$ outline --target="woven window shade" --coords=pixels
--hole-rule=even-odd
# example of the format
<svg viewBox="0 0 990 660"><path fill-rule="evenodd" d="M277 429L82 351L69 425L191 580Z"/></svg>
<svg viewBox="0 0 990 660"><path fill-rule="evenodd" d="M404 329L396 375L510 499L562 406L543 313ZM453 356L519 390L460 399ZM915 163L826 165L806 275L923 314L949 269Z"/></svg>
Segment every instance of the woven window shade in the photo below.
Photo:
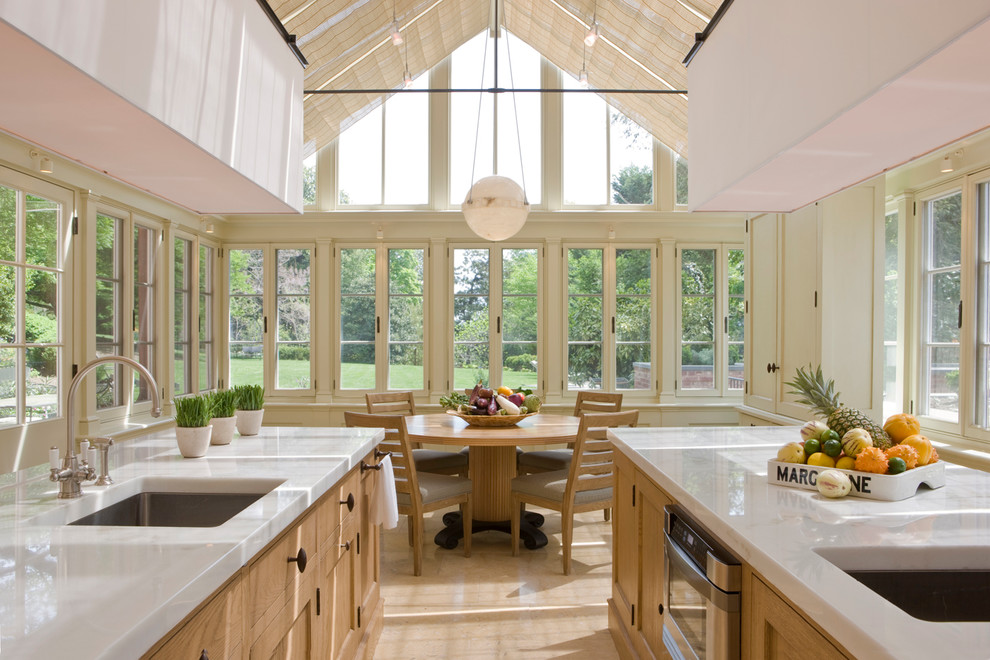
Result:
<svg viewBox="0 0 990 660"><path fill-rule="evenodd" d="M389 0L362 2L355 0L270 0L271 5L310 63L305 74L305 89L401 89L406 60L414 78L427 71L489 25L490 0L396 0L395 9L406 42L397 49L390 40L393 6ZM708 0L598 0L596 14L602 38L582 55L583 37L596 9L595 0L504 0L503 23L511 33L547 58L552 63L576 78L585 60L592 88L639 89L687 89L687 72L681 62L694 43L694 34L703 30L707 21L694 12L711 17L719 4ZM605 100L680 154L687 156L687 99L682 95L602 94ZM304 139L320 149L381 103L385 97L369 94L311 95L304 100ZM507 70L498 83L508 87Z"/></svg>

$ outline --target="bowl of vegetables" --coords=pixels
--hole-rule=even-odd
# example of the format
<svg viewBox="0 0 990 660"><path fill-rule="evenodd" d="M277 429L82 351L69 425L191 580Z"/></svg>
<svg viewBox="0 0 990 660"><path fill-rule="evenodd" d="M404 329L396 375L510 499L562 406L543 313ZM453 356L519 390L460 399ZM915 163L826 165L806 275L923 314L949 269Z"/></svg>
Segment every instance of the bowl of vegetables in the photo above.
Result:
<svg viewBox="0 0 990 660"><path fill-rule="evenodd" d="M505 386L494 389L486 388L480 382L469 394L453 393L440 399L441 405L447 409L447 413L459 417L472 426L485 427L502 427L511 426L530 416L537 414L542 404L541 400L529 390L521 388L516 392Z"/></svg>

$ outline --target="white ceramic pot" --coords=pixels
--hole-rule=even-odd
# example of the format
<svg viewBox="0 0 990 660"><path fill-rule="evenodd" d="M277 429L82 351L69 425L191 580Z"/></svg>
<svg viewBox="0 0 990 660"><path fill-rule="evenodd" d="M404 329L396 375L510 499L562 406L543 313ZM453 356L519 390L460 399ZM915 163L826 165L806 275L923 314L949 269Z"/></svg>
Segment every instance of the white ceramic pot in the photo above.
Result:
<svg viewBox="0 0 990 660"><path fill-rule="evenodd" d="M243 436L253 436L259 433L262 423L264 413L264 409L258 410L237 410L235 414L236 416L236 427L239 434Z"/></svg>
<svg viewBox="0 0 990 660"><path fill-rule="evenodd" d="M179 450L182 456L186 458L195 458L205 456L210 443L213 429L210 425L203 427L176 427L176 437Z"/></svg>
<svg viewBox="0 0 990 660"><path fill-rule="evenodd" d="M213 418L210 423L213 428L210 445L227 445L232 441L234 434L237 420L236 415L231 417Z"/></svg>

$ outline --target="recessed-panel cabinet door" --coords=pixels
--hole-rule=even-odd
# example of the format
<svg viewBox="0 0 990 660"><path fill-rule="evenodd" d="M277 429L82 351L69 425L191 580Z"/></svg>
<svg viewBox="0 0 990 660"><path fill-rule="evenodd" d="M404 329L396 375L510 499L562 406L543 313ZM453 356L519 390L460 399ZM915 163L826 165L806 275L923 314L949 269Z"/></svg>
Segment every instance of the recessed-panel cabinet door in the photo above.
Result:
<svg viewBox="0 0 990 660"><path fill-rule="evenodd" d="M777 238L778 214L768 214L749 220L750 241L746 269L749 280L746 285L748 307L746 337L750 346L746 361L749 375L747 392L745 398L747 405L769 412L775 412L777 375L767 368L777 361Z"/></svg>
<svg viewBox="0 0 990 660"><path fill-rule="evenodd" d="M674 503L671 499L651 482L645 478L638 481L639 500L638 504L641 508L642 530L642 588L640 602L640 625L641 633L646 645L655 656L664 657L666 653L662 638L663 616L663 581L665 564L663 539L664 525L664 507Z"/></svg>

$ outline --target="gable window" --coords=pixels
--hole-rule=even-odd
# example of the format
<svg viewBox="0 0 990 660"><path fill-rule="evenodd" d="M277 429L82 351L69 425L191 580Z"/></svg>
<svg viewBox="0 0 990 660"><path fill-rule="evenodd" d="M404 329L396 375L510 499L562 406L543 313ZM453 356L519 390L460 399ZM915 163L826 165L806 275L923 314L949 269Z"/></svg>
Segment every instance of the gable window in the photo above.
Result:
<svg viewBox="0 0 990 660"><path fill-rule="evenodd" d="M3 170L0 182L0 426L10 426L56 418L59 414L59 376L64 352L62 296L65 212L68 203L60 195L38 194L38 190L51 187Z"/></svg>
<svg viewBox="0 0 990 660"><path fill-rule="evenodd" d="M474 181L496 173L508 177L525 188L527 198L531 205L539 204L542 196L541 109L540 94L465 94L451 94L450 103L450 205L459 208ZM460 46L451 56L450 87L464 89L490 88L494 86L494 56L487 30ZM508 33L498 39L499 61L498 83L500 87L541 88L540 54L521 41Z"/></svg>
<svg viewBox="0 0 990 660"><path fill-rule="evenodd" d="M594 94L563 94L563 201L565 206L609 206L652 205L654 200L653 165L653 138L647 131ZM580 89L579 84L569 75L561 74L563 89Z"/></svg>
<svg viewBox="0 0 990 660"><path fill-rule="evenodd" d="M955 423L959 422L960 362L961 273L962 193L958 190L924 202L922 281L922 335L920 414L945 422Z"/></svg>
<svg viewBox="0 0 990 660"><path fill-rule="evenodd" d="M680 283L680 302L678 312L680 335L679 365L677 387L678 393L696 395L721 395L743 392L744 345L744 252L741 248L725 246L694 246L678 248Z"/></svg>
<svg viewBox="0 0 990 660"><path fill-rule="evenodd" d="M338 248L340 294L340 353L339 390L422 390L426 388L425 369L425 249L413 247L379 247Z"/></svg>
<svg viewBox="0 0 990 660"><path fill-rule="evenodd" d="M429 94L406 93L394 95L340 134L338 144L337 165L338 206L402 205L407 206L427 205L429 199ZM429 76L423 75L413 83L413 89L427 89Z"/></svg>

